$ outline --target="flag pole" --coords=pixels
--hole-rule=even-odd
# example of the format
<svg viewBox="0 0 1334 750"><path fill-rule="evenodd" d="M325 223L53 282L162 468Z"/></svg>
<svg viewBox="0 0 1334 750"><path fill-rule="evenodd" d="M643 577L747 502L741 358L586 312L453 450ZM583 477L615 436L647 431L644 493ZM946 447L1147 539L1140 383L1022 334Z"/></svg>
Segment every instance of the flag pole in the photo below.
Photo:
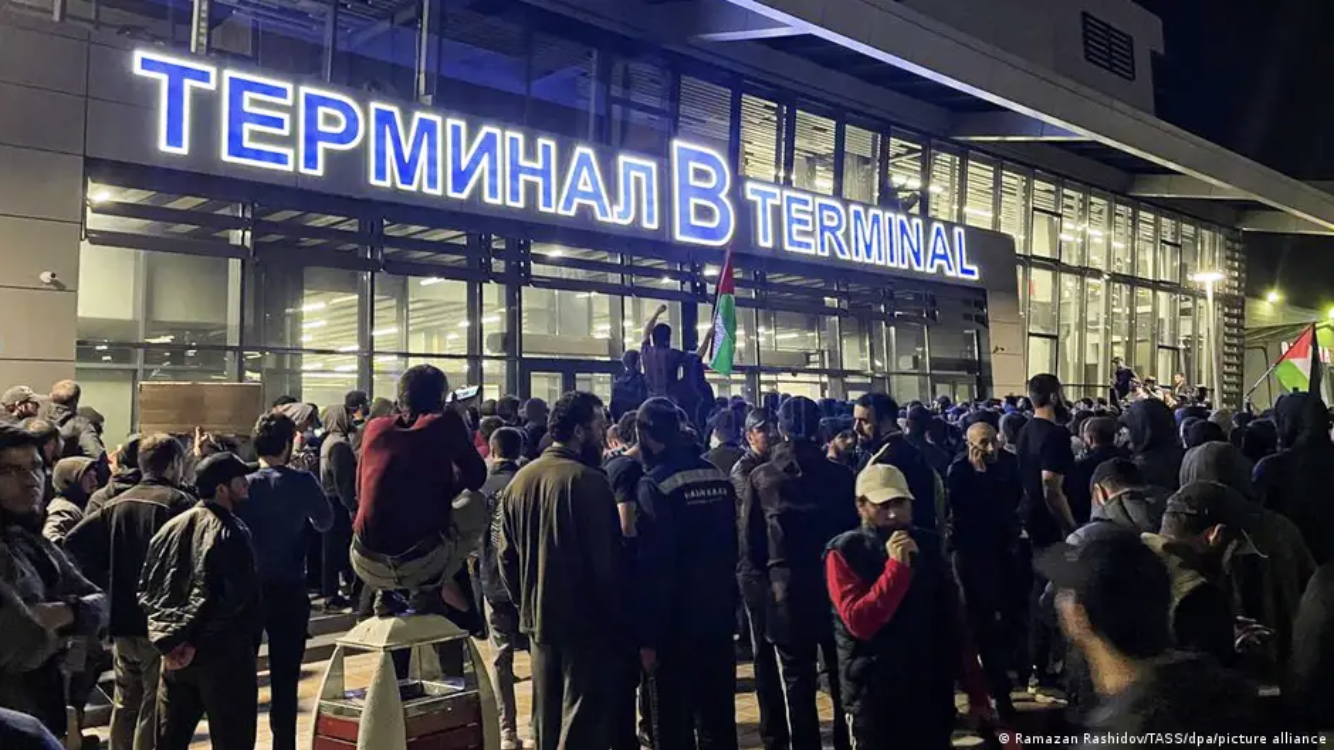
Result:
<svg viewBox="0 0 1334 750"><path fill-rule="evenodd" d="M1248 401L1250 397L1266 380L1283 360L1282 354L1278 359L1273 362L1265 372L1244 394L1242 400L1243 404ZM1319 360L1318 329L1322 325L1319 321L1311 323L1312 335L1312 353L1315 360Z"/></svg>

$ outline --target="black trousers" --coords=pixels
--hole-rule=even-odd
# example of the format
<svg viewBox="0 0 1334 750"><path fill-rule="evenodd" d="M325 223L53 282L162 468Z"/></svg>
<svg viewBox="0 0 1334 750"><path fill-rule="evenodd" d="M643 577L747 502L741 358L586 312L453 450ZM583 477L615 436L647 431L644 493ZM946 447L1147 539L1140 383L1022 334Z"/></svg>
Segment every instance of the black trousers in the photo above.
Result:
<svg viewBox="0 0 1334 750"><path fill-rule="evenodd" d="M159 724L157 750L188 750L200 719L206 716L209 723L211 747L215 750L251 750L255 749L258 692L255 656L252 635L246 633L233 636L219 637L200 644L190 665L180 670L162 672L158 704Z"/></svg>
<svg viewBox="0 0 1334 750"><path fill-rule="evenodd" d="M816 694L818 686L817 651L822 660L835 716L843 716L844 711L838 674L836 647L832 635L819 641L776 644L785 689L792 750L821 750L822 744ZM850 750L851 744L847 723L835 721L834 726L834 750Z"/></svg>
<svg viewBox="0 0 1334 750"><path fill-rule="evenodd" d="M844 725L850 732L852 750L948 750L952 747L953 717L925 716L905 710L887 710L878 706L846 715L845 721L835 723Z"/></svg>
<svg viewBox="0 0 1334 750"><path fill-rule="evenodd" d="M1026 592L1015 576L1015 560L991 555L970 556L956 552L954 562L964 596L969 629L976 644L990 691L1000 707L1006 708L1013 688L1009 675L1024 619L1021 608L1027 605Z"/></svg>
<svg viewBox="0 0 1334 750"><path fill-rule="evenodd" d="M321 594L327 598L340 594L345 581L350 589L359 580L353 573L350 561L350 550L353 532L351 518L348 510L337 497L329 498L333 513L333 526L322 537Z"/></svg>
<svg viewBox="0 0 1334 750"><path fill-rule="evenodd" d="M778 653L773 643L766 637L766 599L769 587L763 582L742 580L741 585L748 622L748 630L753 656L754 685L759 715L759 732L764 750L788 750L791 744L784 683L778 664Z"/></svg>
<svg viewBox="0 0 1334 750"><path fill-rule="evenodd" d="M271 694L269 720L273 741L273 750L296 750L296 724L298 712L298 686L307 640L311 608L304 584L267 584L263 585L264 631L268 635L269 653L268 663ZM260 639L258 634L255 640L255 651L259 649Z"/></svg>
<svg viewBox="0 0 1334 750"><path fill-rule="evenodd" d="M658 654L658 664L649 681L650 704L656 703L657 721L656 750L737 750L737 737L735 715L736 662L733 641L728 633L714 640L677 643L663 647Z"/></svg>
<svg viewBox="0 0 1334 750"><path fill-rule="evenodd" d="M614 696L625 684L624 652L596 645L566 646L531 642L531 651L535 736L538 750L585 750L609 747L611 740L611 715L615 708Z"/></svg>

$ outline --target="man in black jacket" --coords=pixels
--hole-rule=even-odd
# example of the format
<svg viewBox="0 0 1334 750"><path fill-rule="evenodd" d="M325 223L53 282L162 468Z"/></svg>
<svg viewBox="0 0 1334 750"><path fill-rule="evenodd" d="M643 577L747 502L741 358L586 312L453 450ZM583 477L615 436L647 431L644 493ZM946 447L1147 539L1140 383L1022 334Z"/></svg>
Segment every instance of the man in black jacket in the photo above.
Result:
<svg viewBox="0 0 1334 750"><path fill-rule="evenodd" d="M867 393L855 402L853 427L858 436L861 453L857 466L858 471L874 461L895 466L905 475L917 501L914 516L914 525L935 531L938 523L935 502L937 476L919 449L908 441L898 424L898 404L887 395L880 393Z"/></svg>
<svg viewBox="0 0 1334 750"><path fill-rule="evenodd" d="M478 564L482 592L488 606L488 623L494 652L493 665L496 676L496 694L500 715L500 750L520 750L522 746L518 737L514 666L515 651L527 649L527 641L519 630L519 613L500 577L497 554L504 518L504 491L519 469L518 461L523 456L524 436L516 428L500 428L491 435L489 443L489 466L488 477L478 492L486 502L490 522L481 541Z"/></svg>
<svg viewBox="0 0 1334 750"><path fill-rule="evenodd" d="M754 408L745 419L746 452L733 466L730 476L738 500L738 556L736 570L747 622L746 630L751 643L755 690L759 714L759 733L765 750L787 750L790 740L785 695L775 647L767 636L766 619L769 595L768 571L753 564L752 559L765 559L765 553L760 549L753 556L748 546L754 539L756 544L767 545L766 522L759 500L751 489L750 476L755 469L769 460L772 447L780 441L776 421L766 408Z"/></svg>
<svg viewBox="0 0 1334 750"><path fill-rule="evenodd" d="M95 426L85 418L77 414L81 392L79 384L72 380L63 380L54 384L47 403L41 409L38 415L51 421L59 430L63 443L62 457L83 456L97 460L102 459L105 454L105 448Z"/></svg>
<svg viewBox="0 0 1334 750"><path fill-rule="evenodd" d="M822 746L816 698L817 680L817 651L822 651L836 717L843 715L831 621L829 596L823 581L822 555L831 538L858 525L853 493L854 481L852 471L827 459L820 445L820 410L812 400L795 396L782 404L778 420L783 442L774 447L770 460L751 472L749 491L758 502L764 519L763 536L746 539L749 566L768 575L766 636L777 648L785 686L792 750L817 750ZM851 746L845 721L834 723L835 749L846 750ZM747 526L748 537L758 529Z"/></svg>
<svg viewBox="0 0 1334 750"><path fill-rule="evenodd" d="M151 750L154 746L155 704L160 672L160 657L148 640L148 624L138 602L138 585L151 540L167 521L191 507L196 499L179 488L186 456L182 444L169 434L151 434L141 441L138 455L143 479L79 523L66 538L65 549L91 579L108 591L111 604L109 634L114 640L114 659L116 687L111 726L112 745L118 749Z"/></svg>
<svg viewBox="0 0 1334 750"><path fill-rule="evenodd" d="M1126 452L1115 444L1118 427L1116 420L1110 417L1092 417L1083 423L1081 436L1088 448L1087 452L1075 462L1064 482L1067 500L1076 525L1088 524L1092 509L1091 479L1097 466L1109 460L1126 457Z"/></svg>
<svg viewBox="0 0 1334 750"><path fill-rule="evenodd" d="M677 750L699 746L725 750L736 747L735 706L735 660L732 637L735 627L736 592L732 576L736 561L735 494L725 474L699 456L695 446L682 438L683 426L676 406L664 398L651 398L638 409L637 429L647 474L639 482L638 549L635 592L639 600L637 627L642 665L651 676L650 690L657 689L657 748Z"/></svg>
<svg viewBox="0 0 1334 750"><path fill-rule="evenodd" d="M117 450L113 461L114 469L108 484L95 491L89 500L85 510L85 515L91 515L115 497L138 484L143 478L138 466L138 452L142 437L137 434L129 436Z"/></svg>
<svg viewBox="0 0 1334 750"><path fill-rule="evenodd" d="M188 750L200 718L207 716L214 750L253 750L256 741L257 683L254 637L261 625L260 584L249 531L234 513L247 496L249 467L232 453L223 452L204 459L195 470L200 503L165 524L151 542L141 578L139 602L148 620L149 641L163 655L157 742L157 750Z"/></svg>

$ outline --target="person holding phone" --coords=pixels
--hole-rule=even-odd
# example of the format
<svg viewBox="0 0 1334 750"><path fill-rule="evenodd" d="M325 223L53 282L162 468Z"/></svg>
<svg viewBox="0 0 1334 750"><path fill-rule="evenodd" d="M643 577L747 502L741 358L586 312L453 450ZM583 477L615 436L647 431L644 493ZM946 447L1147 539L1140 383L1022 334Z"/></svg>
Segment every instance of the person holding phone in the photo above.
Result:
<svg viewBox="0 0 1334 750"><path fill-rule="evenodd" d="M861 525L834 538L825 554L825 578L836 615L834 623L842 697L855 748L909 747L930 750L950 748L954 717L954 686L959 679L969 696L970 716L980 724L996 721L977 656L967 642L961 601L936 533L912 526L914 497L901 470L874 460L857 476L855 494Z"/></svg>

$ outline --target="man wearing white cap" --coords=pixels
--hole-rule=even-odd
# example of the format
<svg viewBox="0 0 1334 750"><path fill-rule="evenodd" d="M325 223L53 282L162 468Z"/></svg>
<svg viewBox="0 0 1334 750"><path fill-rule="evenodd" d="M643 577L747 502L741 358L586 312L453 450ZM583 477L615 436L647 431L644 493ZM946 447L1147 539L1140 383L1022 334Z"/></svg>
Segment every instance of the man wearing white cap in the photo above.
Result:
<svg viewBox="0 0 1334 750"><path fill-rule="evenodd" d="M967 643L958 593L935 533L912 526L913 496L901 470L872 459L856 480L856 504L862 525L833 539L825 556L826 581L836 614L835 627L843 701L855 747L876 750L897 746L933 750L949 748L954 719L954 690L956 679L962 681L969 697L970 714L977 720L993 718L983 676L975 653Z"/></svg>

